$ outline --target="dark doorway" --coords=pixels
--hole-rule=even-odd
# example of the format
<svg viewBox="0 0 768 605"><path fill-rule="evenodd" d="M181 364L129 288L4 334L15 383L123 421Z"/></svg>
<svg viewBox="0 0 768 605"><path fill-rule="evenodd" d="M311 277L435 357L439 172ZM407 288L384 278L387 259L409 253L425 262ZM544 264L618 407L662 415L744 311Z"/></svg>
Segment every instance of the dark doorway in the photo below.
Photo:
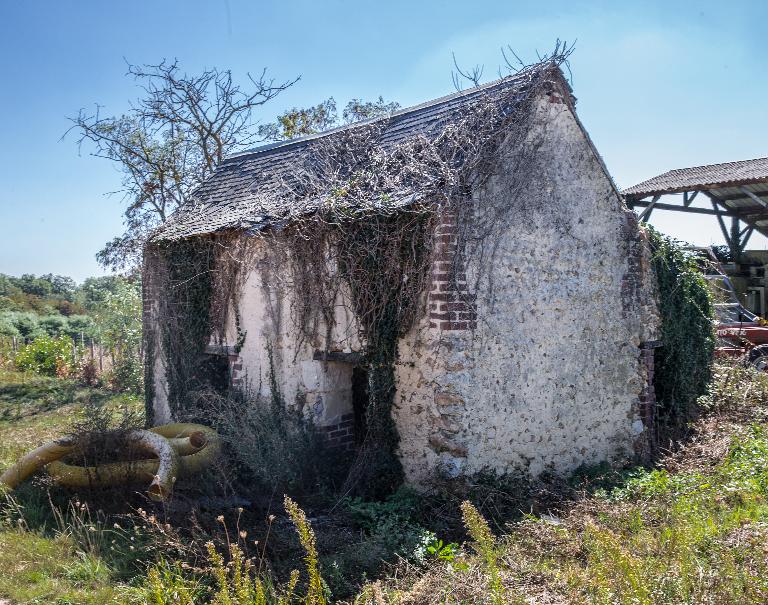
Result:
<svg viewBox="0 0 768 605"><path fill-rule="evenodd" d="M369 402L369 394L368 373L363 367L355 366L352 373L352 405L354 417L354 427L355 441L356 445L360 445L363 441L367 430L367 410Z"/></svg>
<svg viewBox="0 0 768 605"><path fill-rule="evenodd" d="M210 389L222 395L226 394L230 383L230 375L228 358L224 355L214 354L203 354L201 358L196 374L199 383L199 387Z"/></svg>

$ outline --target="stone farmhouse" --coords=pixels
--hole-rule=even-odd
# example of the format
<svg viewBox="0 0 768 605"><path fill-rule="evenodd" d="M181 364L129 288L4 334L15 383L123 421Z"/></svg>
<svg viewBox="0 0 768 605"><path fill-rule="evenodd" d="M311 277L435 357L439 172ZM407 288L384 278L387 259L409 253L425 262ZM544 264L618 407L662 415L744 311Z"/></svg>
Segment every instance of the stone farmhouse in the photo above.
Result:
<svg viewBox="0 0 768 605"><path fill-rule="evenodd" d="M391 370L394 383L389 414L398 435L395 451L407 482L420 485L436 474L457 478L482 472L568 473L580 466L646 456L653 439L653 350L659 330L655 283L647 241L632 211L628 210L575 110L576 99L557 65L540 64L508 77L366 122L258 148L227 158L198 190L193 203L178 210L154 235L146 249L144 285L148 408L157 423L182 415L181 383L247 388L268 398L278 388L283 402L324 431L332 446L355 451L365 442L375 359L369 320L364 318L349 260L342 261L343 236L319 247L311 236L315 217L332 212L325 226L370 221L381 211L393 222L419 208L428 230L411 239L405 222L403 262L424 257L425 273L413 262L414 277L404 274L384 290L372 279L373 294L418 284L410 313L395 336ZM197 307L175 295L207 271L209 293ZM206 270L180 272L169 258L180 247ZM169 327L179 316L204 318L203 328ZM385 282L396 263L384 262L377 269ZM174 335L187 339L184 353L172 347ZM238 275L224 281L226 256ZM196 347L182 372L178 356L189 352ZM309 279L301 274L301 266L316 267ZM337 288L315 289L337 278Z"/></svg>

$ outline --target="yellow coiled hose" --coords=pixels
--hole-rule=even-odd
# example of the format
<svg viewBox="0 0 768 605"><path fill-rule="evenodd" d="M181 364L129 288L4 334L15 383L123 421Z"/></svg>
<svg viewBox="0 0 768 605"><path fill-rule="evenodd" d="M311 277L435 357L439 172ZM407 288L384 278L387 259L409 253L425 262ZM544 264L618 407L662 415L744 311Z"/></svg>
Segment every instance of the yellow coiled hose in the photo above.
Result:
<svg viewBox="0 0 768 605"><path fill-rule="evenodd" d="M0 482L13 489L43 466L56 483L69 487L110 486L141 481L149 481L148 496L155 501L164 501L170 498L176 478L193 476L211 465L220 454L221 444L218 434L212 429L203 425L187 423L175 423L144 430L130 431L128 435L132 448L151 453L156 457L139 460L108 463L90 467L77 466L64 463L60 459L75 451L76 445L73 439L68 437L50 442L30 452L0 476Z"/></svg>

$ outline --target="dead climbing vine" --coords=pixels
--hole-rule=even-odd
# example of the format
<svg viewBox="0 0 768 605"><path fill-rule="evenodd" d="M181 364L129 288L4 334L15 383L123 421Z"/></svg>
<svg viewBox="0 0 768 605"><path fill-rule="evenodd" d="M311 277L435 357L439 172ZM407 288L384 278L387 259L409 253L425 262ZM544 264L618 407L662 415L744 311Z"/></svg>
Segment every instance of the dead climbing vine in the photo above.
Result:
<svg viewBox="0 0 768 605"><path fill-rule="evenodd" d="M395 369L399 340L424 316L435 258L436 243L440 242L441 263L450 265L453 297L473 305L476 294L484 291L492 308L493 258L528 189L538 149L536 121L546 92L566 97L571 93L562 83L559 68L567 59L572 49L561 43L537 64L520 68L509 81L471 91L430 118L425 118L417 131L404 138L396 136L401 124L384 118L313 139L288 171L275 175L266 186L255 188L253 206L266 217L262 225L251 229L246 237L212 237L170 242L164 248L170 302L163 303L158 323L165 324L164 352L177 381L194 387L193 373L175 358L180 355L198 356L211 334L223 341L232 311L238 319L236 294L242 290L245 268L257 264L266 287L268 306L277 292L290 292L291 318L305 345L327 352L339 346L334 340L340 309L353 315L370 383L365 436L347 482L346 489L380 496L399 483L403 474L396 454L398 435L391 413L395 395ZM487 185L504 165L505 196L492 195ZM447 245L435 228L445 220L457 226ZM189 322L203 322L205 329L187 330ZM253 253L258 243L265 246L257 261ZM198 296L198 301L190 306L189 296Z"/></svg>
<svg viewBox="0 0 768 605"><path fill-rule="evenodd" d="M189 406L193 394L211 387L212 365L218 361L205 353L210 345L222 347L228 342L227 330L234 326L234 347L237 352L247 338L240 326L238 299L255 257L254 242L234 234L219 234L210 236L158 243L148 246L145 252L145 312L154 313L156 320L144 334L146 350L154 353L147 356L146 375L147 386L154 397L154 369L157 357L161 358L166 375L168 408L171 416L180 417ZM147 409L148 419L153 419L154 410ZM225 355L228 351L222 348L219 352Z"/></svg>
<svg viewBox="0 0 768 605"><path fill-rule="evenodd" d="M435 260L436 226L445 219L456 225L455 242L441 246L442 262L450 262L454 297L471 303L480 289L492 296L492 258L517 206L523 202L539 143L536 139L537 102L546 91L566 96L569 90L554 90L559 80L553 75L571 51L563 45L539 64L522 69L509 86L476 90L470 102L460 104L415 135L395 143L388 120L381 120L314 140L304 151L302 160L279 183L279 196L293 201L280 223L288 226L278 233L268 232L265 239L282 251L265 257L287 259L286 285L293 293L293 318L305 341L323 352L339 346L333 339L339 306L353 312L369 376L369 400L366 433L345 487L352 491L363 486L369 496L387 492L400 481L402 472L396 453L399 438L391 414L395 393L395 366L398 342L423 315ZM496 198L483 188L499 169L501 152L505 153L505 178L515 181L504 190L521 199ZM467 285L466 266L474 268L472 288Z"/></svg>

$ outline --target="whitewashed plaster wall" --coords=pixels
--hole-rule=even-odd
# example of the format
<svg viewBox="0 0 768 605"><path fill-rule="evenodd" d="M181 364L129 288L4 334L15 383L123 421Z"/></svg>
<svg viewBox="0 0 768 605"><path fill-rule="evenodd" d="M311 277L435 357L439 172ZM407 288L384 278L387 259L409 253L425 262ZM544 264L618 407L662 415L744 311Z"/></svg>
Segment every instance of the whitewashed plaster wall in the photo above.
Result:
<svg viewBox="0 0 768 605"><path fill-rule="evenodd" d="M337 424L343 416L351 413L352 385L352 365L331 361L325 362L312 359L315 351L322 347L319 342L307 342L295 327L294 290L287 267L283 268L279 275L275 275L274 262L265 260L275 248L257 239L252 244L258 248L254 270L250 272L244 284L239 301L240 317L240 329L247 334L238 358L242 369L237 377L252 390L266 397L270 396L270 365L268 347L271 347L277 385L288 406L298 409L319 426L329 426ZM347 353L360 351L356 325L353 315L340 301L336 308L336 324L332 332L330 350ZM227 340L231 343L237 341L231 314ZM324 334L325 330L321 324L317 333Z"/></svg>
<svg viewBox="0 0 768 605"><path fill-rule="evenodd" d="M486 283L477 295L477 330L440 330L426 314L401 342L396 370L397 394L393 414L401 437L400 454L409 482L422 485L435 471L455 476L491 469L498 472L524 471L536 475L548 469L564 474L583 464L629 457L637 437L647 430L638 416L638 399L647 382L639 350L640 343L656 337L654 282L644 241L574 114L566 103L545 100L539 107L542 129L531 134L541 144L525 195L512 196L508 161L501 161L498 171L479 194L479 203L509 199L511 229L502 236L489 273L495 277L492 297ZM239 306L245 341L239 356L243 370L239 378L269 396L267 344L271 342L277 381L288 406L297 406L322 427L332 425L351 410L351 364L313 361L316 343L304 343L293 324L291 287L284 273L277 280L258 259L242 290ZM348 352L360 349L352 313L340 305L331 349ZM270 249L258 243L262 260ZM513 155L516 144L508 143L505 149ZM237 340L231 325L229 342Z"/></svg>

